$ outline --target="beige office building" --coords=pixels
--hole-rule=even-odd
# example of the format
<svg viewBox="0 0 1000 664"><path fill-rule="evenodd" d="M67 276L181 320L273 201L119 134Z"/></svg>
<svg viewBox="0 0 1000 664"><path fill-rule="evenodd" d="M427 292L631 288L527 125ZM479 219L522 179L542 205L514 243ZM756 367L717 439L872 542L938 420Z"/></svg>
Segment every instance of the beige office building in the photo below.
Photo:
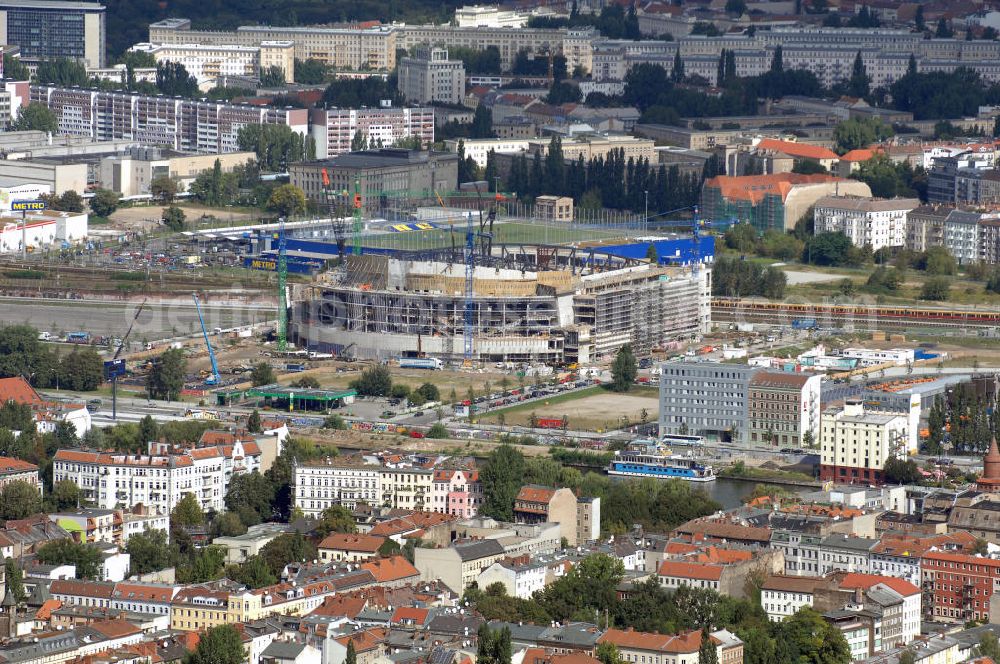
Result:
<svg viewBox="0 0 1000 664"><path fill-rule="evenodd" d="M423 104L438 102L452 104L461 104L465 91L465 70L462 60L450 60L447 48L418 47L414 57L404 57L400 62L398 70L398 90L408 102Z"/></svg>

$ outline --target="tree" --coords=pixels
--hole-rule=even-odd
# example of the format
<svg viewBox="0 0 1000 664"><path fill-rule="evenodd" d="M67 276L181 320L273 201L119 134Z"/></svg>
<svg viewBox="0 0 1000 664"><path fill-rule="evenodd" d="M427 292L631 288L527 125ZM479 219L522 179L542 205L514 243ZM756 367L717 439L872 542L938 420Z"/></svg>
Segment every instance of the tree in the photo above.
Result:
<svg viewBox="0 0 1000 664"><path fill-rule="evenodd" d="M429 429L426 434L426 437L430 439L439 439L448 438L450 434L445 426L440 422L435 422Z"/></svg>
<svg viewBox="0 0 1000 664"><path fill-rule="evenodd" d="M272 65L261 70L260 75L260 83L261 87L268 88L278 87L285 84L285 74L283 69L276 65Z"/></svg>
<svg viewBox="0 0 1000 664"><path fill-rule="evenodd" d="M354 645L353 638L348 641L345 659L345 664L357 664L357 657L356 650Z"/></svg>
<svg viewBox="0 0 1000 664"><path fill-rule="evenodd" d="M84 200L75 190L67 190L60 196L53 195L49 200L49 204L51 208L56 210L77 213L82 213L84 210Z"/></svg>
<svg viewBox="0 0 1000 664"><path fill-rule="evenodd" d="M91 391L97 389L103 381L103 361L99 354L92 348L79 349L74 347L71 352L61 359L58 369L60 384L63 388L79 391Z"/></svg>
<svg viewBox="0 0 1000 664"><path fill-rule="evenodd" d="M887 483L898 484L917 484L921 478L920 472L915 461L911 459L904 459L895 457L891 457L886 460L883 469L883 478Z"/></svg>
<svg viewBox="0 0 1000 664"><path fill-rule="evenodd" d="M627 392L633 385L638 375L638 364L630 345L626 344L619 349L616 355L611 368L612 376L612 390L618 392Z"/></svg>
<svg viewBox="0 0 1000 664"><path fill-rule="evenodd" d="M347 508L341 505L333 505L324 510L321 514L319 521L316 526L316 533L317 537L324 538L329 534L334 532L339 533L353 533L357 532L357 523L352 512Z"/></svg>
<svg viewBox="0 0 1000 664"><path fill-rule="evenodd" d="M170 206L163 211L162 219L165 226L172 231L177 232L183 231L185 227L186 217L185 213L179 208L175 206Z"/></svg>
<svg viewBox="0 0 1000 664"><path fill-rule="evenodd" d="M189 526L199 526L203 524L205 520L205 515L197 498L193 493L187 492L181 499L171 512L170 517L170 525Z"/></svg>
<svg viewBox="0 0 1000 664"><path fill-rule="evenodd" d="M83 506L84 502L81 489L73 480L60 480L54 484L52 492L48 496L53 511L59 511L69 509L75 509Z"/></svg>
<svg viewBox="0 0 1000 664"><path fill-rule="evenodd" d="M158 359L154 360L153 365L147 377L147 391L151 399L172 400L177 400L183 387L186 367L186 360L181 349L168 349Z"/></svg>
<svg viewBox="0 0 1000 664"><path fill-rule="evenodd" d="M17 480L8 483L0 489L0 520L22 519L40 512L42 506L39 491L34 485L24 481Z"/></svg>
<svg viewBox="0 0 1000 664"><path fill-rule="evenodd" d="M272 367L267 362L259 362L254 365L252 369L250 378L254 387L273 384L278 380Z"/></svg>
<svg viewBox="0 0 1000 664"><path fill-rule="evenodd" d="M617 604L617 586L624 576L624 566L622 561L605 554L595 554L584 558L568 572L540 592L539 602L555 620L565 620L578 612L591 615L612 610Z"/></svg>
<svg viewBox="0 0 1000 664"><path fill-rule="evenodd" d="M59 132L58 119L54 112L50 110L47 106L38 102L31 102L25 107L21 109L16 119L11 126L11 131L40 131L55 134Z"/></svg>
<svg viewBox="0 0 1000 664"><path fill-rule="evenodd" d="M139 575L146 574L168 568L172 563L171 549L167 540L167 533L160 529L146 529L141 533L137 533L128 538L125 548L130 557L130 573Z"/></svg>
<svg viewBox="0 0 1000 664"><path fill-rule="evenodd" d="M3 56L3 69L4 77L13 81L28 81L30 78L30 73L27 67L18 57L5 53Z"/></svg>
<svg viewBox="0 0 1000 664"><path fill-rule="evenodd" d="M719 664L717 648L707 630L702 632L702 638L699 650L699 664Z"/></svg>
<svg viewBox="0 0 1000 664"><path fill-rule="evenodd" d="M945 301L949 298L950 284L948 279L944 277L934 277L926 280L921 288L920 299L932 301Z"/></svg>
<svg viewBox="0 0 1000 664"><path fill-rule="evenodd" d="M366 135L358 129L352 138L350 150L353 152L367 150L368 148L368 143Z"/></svg>
<svg viewBox="0 0 1000 664"><path fill-rule="evenodd" d="M511 521L513 517L513 508L514 500L520 488L525 468L524 455L506 443L494 449L480 473L483 489L483 502L479 512L485 516L489 516L502 521Z"/></svg>
<svg viewBox="0 0 1000 664"><path fill-rule="evenodd" d="M725 7L726 12L737 16L741 16L746 13L747 7L745 0L727 0Z"/></svg>
<svg viewBox="0 0 1000 664"><path fill-rule="evenodd" d="M837 124L834 130L834 140L838 149L843 152L867 147L873 143L883 141L893 136L894 132L892 127L883 122L880 118L866 118L864 119L850 119Z"/></svg>
<svg viewBox="0 0 1000 664"><path fill-rule="evenodd" d="M850 649L842 632L831 624L825 621L819 613L808 607L804 607L783 622L775 624L775 635L776 651L774 661L783 662L821 662L825 664L849 664L851 660Z"/></svg>
<svg viewBox="0 0 1000 664"><path fill-rule="evenodd" d="M23 603L27 597L23 584L23 573L17 562L12 558L5 559L5 580L7 593L14 597L16 604Z"/></svg>
<svg viewBox="0 0 1000 664"><path fill-rule="evenodd" d="M680 54L680 50L679 48L675 51L675 55L670 77L672 81L677 82L683 81L685 77L684 64Z"/></svg>
<svg viewBox="0 0 1000 664"><path fill-rule="evenodd" d="M154 199L161 201L168 204L172 203L178 192L178 185L176 181L167 175L161 175L154 178L150 184L150 192Z"/></svg>
<svg viewBox="0 0 1000 664"><path fill-rule="evenodd" d="M261 549L260 554L275 577L280 577L286 565L292 562L302 562L316 558L317 552L315 545L299 533L287 533L281 535L268 543Z"/></svg>
<svg viewBox="0 0 1000 664"><path fill-rule="evenodd" d="M915 22L915 26L918 32L924 32L926 29L926 24L925 22L923 4L918 4L915 13L914 18Z"/></svg>
<svg viewBox="0 0 1000 664"><path fill-rule="evenodd" d="M388 368L382 365L373 365L363 371L359 378L351 382L351 387L356 390L359 395L364 396L388 396L392 388L392 384L391 375Z"/></svg>
<svg viewBox="0 0 1000 664"><path fill-rule="evenodd" d="M623 661L616 645L609 641L598 643L595 653L596 658L603 664L622 664Z"/></svg>
<svg viewBox="0 0 1000 664"><path fill-rule="evenodd" d="M185 656L183 664L241 664L246 661L247 656L244 649L241 635L233 626L228 624L210 628L206 633L202 635L194 652Z"/></svg>
<svg viewBox="0 0 1000 664"><path fill-rule="evenodd" d="M582 97L581 91L576 84L566 81L561 81L552 83L546 99L547 103L554 105L560 105L568 103L577 103L581 101Z"/></svg>
<svg viewBox="0 0 1000 664"><path fill-rule="evenodd" d="M825 167L817 161L810 159L796 159L792 168L793 173L810 175L811 174L827 174L829 173Z"/></svg>
<svg viewBox="0 0 1000 664"><path fill-rule="evenodd" d="M928 274L937 276L954 275L957 270L957 265L955 260L951 253L943 247L935 246L927 249L923 256L919 262L919 266Z"/></svg>
<svg viewBox="0 0 1000 664"><path fill-rule="evenodd" d="M851 243L848 237L842 233L836 232L825 232L816 235L807 242L806 251L810 262L817 265L842 265L846 262Z"/></svg>
<svg viewBox="0 0 1000 664"><path fill-rule="evenodd" d="M287 172L289 164L301 161L306 157L307 150L304 138L287 125L262 124L250 124L238 129L237 142L240 149L255 152L257 162L262 170L270 172Z"/></svg>
<svg viewBox="0 0 1000 664"><path fill-rule="evenodd" d="M251 512L253 516L252 522L258 523L270 520L272 516L272 504L274 497L274 488L270 481L258 472L255 471L234 476L229 483L224 500L228 509L241 515L245 512Z"/></svg>
<svg viewBox="0 0 1000 664"><path fill-rule="evenodd" d="M327 75L327 67L322 61L312 58L303 61L296 59L294 63L294 75L297 83L308 85L314 85L324 82Z"/></svg>
<svg viewBox="0 0 1000 664"><path fill-rule="evenodd" d="M1000 643L996 634L992 631L987 629L982 634L978 648L980 656L989 657L995 662L1000 662Z"/></svg>
<svg viewBox="0 0 1000 664"><path fill-rule="evenodd" d="M783 73L783 48L779 45L775 48L770 67L770 71L775 74L779 74Z"/></svg>
<svg viewBox="0 0 1000 664"><path fill-rule="evenodd" d="M42 563L52 565L73 564L76 568L76 578L95 580L99 579L101 575L102 561L101 551L96 547L69 539L51 541L39 548L36 552L37 559Z"/></svg>
<svg viewBox="0 0 1000 664"><path fill-rule="evenodd" d="M120 199L120 195L116 192L106 189L98 189L90 201L90 207L94 214L101 217L109 217L118 207Z"/></svg>
<svg viewBox="0 0 1000 664"><path fill-rule="evenodd" d="M295 215L304 213L306 210L306 198L304 192L297 186L290 184L285 184L275 188L266 204L266 208L282 217L289 218Z"/></svg>
<svg viewBox="0 0 1000 664"><path fill-rule="evenodd" d="M227 577L252 589L262 588L277 583L278 579L272 572L263 558L259 555L252 555L238 565L231 565L226 568Z"/></svg>
<svg viewBox="0 0 1000 664"><path fill-rule="evenodd" d="M75 86L86 87L89 82L86 67L80 62L66 58L57 58L41 61L36 69L35 76L36 81L41 84L69 87Z"/></svg>
<svg viewBox="0 0 1000 664"><path fill-rule="evenodd" d="M953 31L947 19L943 15L938 21L935 33L935 37L943 39L953 38Z"/></svg>
<svg viewBox="0 0 1000 664"><path fill-rule="evenodd" d="M166 61L157 63L156 72L156 86L163 95L172 97L177 96L191 98L196 97L199 92L197 80L189 74L184 65L179 62Z"/></svg>
<svg viewBox="0 0 1000 664"><path fill-rule="evenodd" d="M855 58L852 68L852 73L848 83L847 90L849 95L860 98L864 98L870 95L870 85L871 79L867 74L860 50L858 51Z"/></svg>
<svg viewBox="0 0 1000 664"><path fill-rule="evenodd" d="M248 433L260 433L263 431L261 417L258 410L254 409L248 417L246 426Z"/></svg>

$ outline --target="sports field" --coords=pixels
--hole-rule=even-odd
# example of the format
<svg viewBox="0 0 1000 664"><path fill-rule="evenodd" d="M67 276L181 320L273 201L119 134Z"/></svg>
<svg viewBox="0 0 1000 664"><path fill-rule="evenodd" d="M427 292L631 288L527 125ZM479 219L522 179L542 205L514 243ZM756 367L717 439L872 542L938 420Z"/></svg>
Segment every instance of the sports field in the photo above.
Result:
<svg viewBox="0 0 1000 664"><path fill-rule="evenodd" d="M480 417L481 421L495 424L499 423L499 416L502 412L505 425L529 426L533 415L538 418L566 418L570 429L581 430L602 431L622 427L622 417L627 417L630 424L637 424L643 421L644 410L647 422L656 421L658 414L658 390L654 388L636 388L626 394L614 393L599 386L525 404L489 412Z"/></svg>
<svg viewBox="0 0 1000 664"><path fill-rule="evenodd" d="M602 230L591 227L576 227L563 224L558 225L538 223L519 222L496 222L493 228L493 244L564 244L575 242L625 238L627 234L619 229ZM453 246L462 247L466 240L466 227L464 223L457 223L451 227L422 231L415 231L370 235L362 238L362 246L386 249L413 250L444 248ZM478 232L478 219L474 219L474 227Z"/></svg>

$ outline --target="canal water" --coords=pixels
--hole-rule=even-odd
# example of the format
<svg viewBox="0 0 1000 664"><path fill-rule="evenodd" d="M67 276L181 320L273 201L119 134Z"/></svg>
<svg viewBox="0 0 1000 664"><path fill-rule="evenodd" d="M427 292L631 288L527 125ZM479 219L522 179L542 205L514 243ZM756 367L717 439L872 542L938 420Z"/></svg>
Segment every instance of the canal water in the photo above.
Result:
<svg viewBox="0 0 1000 664"><path fill-rule="evenodd" d="M760 480L748 480L728 478L718 478L714 481L706 483L695 483L697 489L702 489L725 509L730 509L742 505L744 497L751 493L756 485L762 483ZM805 487L784 486L787 490L799 493L817 490Z"/></svg>

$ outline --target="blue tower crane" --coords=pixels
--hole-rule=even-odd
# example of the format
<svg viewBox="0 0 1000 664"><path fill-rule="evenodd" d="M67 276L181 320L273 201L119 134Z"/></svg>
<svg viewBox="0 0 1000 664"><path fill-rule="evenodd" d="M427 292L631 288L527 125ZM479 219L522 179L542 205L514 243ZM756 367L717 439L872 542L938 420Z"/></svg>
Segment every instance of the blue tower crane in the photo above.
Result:
<svg viewBox="0 0 1000 664"><path fill-rule="evenodd" d="M192 293L193 299L196 305L197 311L201 325L212 368L212 375L205 379L205 384L211 386L221 384L221 378L213 348L212 348L202 314L199 300L196 294Z"/></svg>
<svg viewBox="0 0 1000 664"><path fill-rule="evenodd" d="M464 319L464 361L466 365L471 365L473 352L473 333L474 299L475 243L475 235L471 211L467 216L466 242L465 253L466 273Z"/></svg>

